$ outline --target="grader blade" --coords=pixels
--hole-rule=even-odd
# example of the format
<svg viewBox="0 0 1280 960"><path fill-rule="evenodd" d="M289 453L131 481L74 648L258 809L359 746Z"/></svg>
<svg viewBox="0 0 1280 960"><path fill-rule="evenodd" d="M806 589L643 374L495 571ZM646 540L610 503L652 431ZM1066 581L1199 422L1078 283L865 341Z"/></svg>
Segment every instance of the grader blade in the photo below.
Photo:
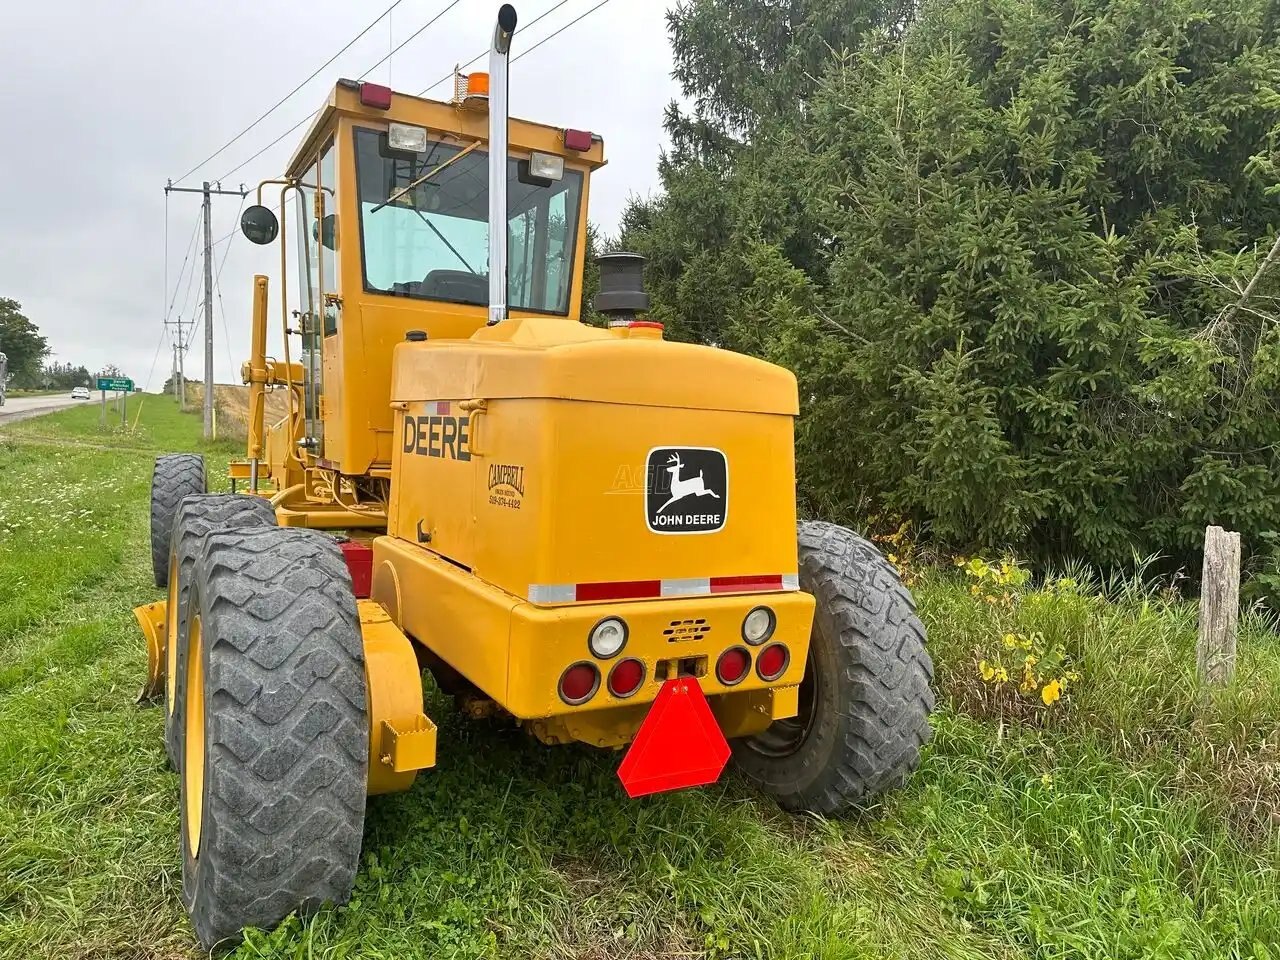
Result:
<svg viewBox="0 0 1280 960"><path fill-rule="evenodd" d="M164 691L165 675L167 634L167 601L159 601L134 608L133 612L146 638L147 646L147 679L136 700L140 704L152 703L162 697Z"/></svg>

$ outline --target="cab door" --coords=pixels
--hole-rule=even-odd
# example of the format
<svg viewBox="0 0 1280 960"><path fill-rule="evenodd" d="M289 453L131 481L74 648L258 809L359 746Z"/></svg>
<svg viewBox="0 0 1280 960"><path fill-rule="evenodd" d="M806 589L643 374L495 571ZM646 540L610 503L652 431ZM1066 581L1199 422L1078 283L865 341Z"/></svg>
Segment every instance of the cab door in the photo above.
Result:
<svg viewBox="0 0 1280 960"><path fill-rule="evenodd" d="M338 185L335 140L331 138L322 150L318 166L318 184L315 201L315 222L313 241L316 245L319 269L318 283L319 297L316 307L319 313L318 336L321 358L323 397L320 403L322 418L329 428L323 431L324 458L339 465L345 460L346 446L350 425L337 423L339 413L343 408L343 366L342 343L338 335L342 319L337 222L338 206Z"/></svg>

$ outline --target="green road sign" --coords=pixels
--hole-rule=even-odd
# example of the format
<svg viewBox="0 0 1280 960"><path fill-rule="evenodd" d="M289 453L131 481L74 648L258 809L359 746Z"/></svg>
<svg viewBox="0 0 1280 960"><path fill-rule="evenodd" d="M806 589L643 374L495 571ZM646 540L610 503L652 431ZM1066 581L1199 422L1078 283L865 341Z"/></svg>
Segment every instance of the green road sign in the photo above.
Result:
<svg viewBox="0 0 1280 960"><path fill-rule="evenodd" d="M116 377L99 377L97 380L97 388L101 391L132 391L134 388L134 383L130 378Z"/></svg>

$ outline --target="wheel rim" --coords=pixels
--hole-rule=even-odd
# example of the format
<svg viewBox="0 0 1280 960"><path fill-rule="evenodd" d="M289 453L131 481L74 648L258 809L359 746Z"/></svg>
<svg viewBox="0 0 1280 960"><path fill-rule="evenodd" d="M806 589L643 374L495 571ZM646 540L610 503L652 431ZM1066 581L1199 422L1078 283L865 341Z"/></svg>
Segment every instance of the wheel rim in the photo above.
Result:
<svg viewBox="0 0 1280 960"><path fill-rule="evenodd" d="M774 758L783 758L795 754L805 742L812 728L815 712L814 705L817 698L818 674L817 661L813 654L813 648L818 639L818 628L815 622L811 635L804 676L798 690L798 709L795 717L775 721L763 732L745 740L747 748L763 756Z"/></svg>
<svg viewBox="0 0 1280 960"><path fill-rule="evenodd" d="M166 643L166 708L169 715L173 715L176 692L177 650L177 628L178 566L175 555L171 554L168 572L168 588L165 645Z"/></svg>
<svg viewBox="0 0 1280 960"><path fill-rule="evenodd" d="M201 619L194 615L189 628L184 718L185 722L183 778L188 852L194 861L198 857L200 845L205 757L205 717Z"/></svg>

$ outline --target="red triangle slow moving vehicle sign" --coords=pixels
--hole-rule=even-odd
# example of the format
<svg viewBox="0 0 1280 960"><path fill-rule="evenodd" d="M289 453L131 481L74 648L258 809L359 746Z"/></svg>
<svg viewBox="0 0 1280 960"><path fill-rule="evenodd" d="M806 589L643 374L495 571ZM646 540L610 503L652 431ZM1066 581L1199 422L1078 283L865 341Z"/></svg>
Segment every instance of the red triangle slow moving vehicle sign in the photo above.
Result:
<svg viewBox="0 0 1280 960"><path fill-rule="evenodd" d="M618 770L619 779L629 796L633 798L659 792L710 784L718 779L730 756L730 748L716 720L696 678L686 677L665 681Z"/></svg>

